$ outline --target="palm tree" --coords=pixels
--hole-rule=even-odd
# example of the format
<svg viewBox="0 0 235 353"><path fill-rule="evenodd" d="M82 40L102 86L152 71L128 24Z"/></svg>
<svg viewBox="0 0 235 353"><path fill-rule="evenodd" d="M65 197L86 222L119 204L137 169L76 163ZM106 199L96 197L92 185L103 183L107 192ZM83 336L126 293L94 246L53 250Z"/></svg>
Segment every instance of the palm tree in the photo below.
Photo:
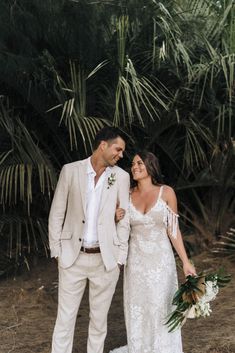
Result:
<svg viewBox="0 0 235 353"><path fill-rule="evenodd" d="M233 225L234 189L234 145L232 139L234 131L234 70L235 26L233 1L169 1L141 0L73 1L59 0L55 2L37 0L32 3L26 0L10 2L5 0L0 4L0 86L2 95L0 117L0 188L2 215L0 232L4 250L14 258L42 247L47 250L46 220L57 176L62 164L84 157L91 152L93 136L100 127L106 124L117 125L131 137L127 150L128 159L135 148L148 148L159 155L166 181L175 186L180 195L181 211L187 226L193 225L202 235L202 242L206 244Z"/></svg>

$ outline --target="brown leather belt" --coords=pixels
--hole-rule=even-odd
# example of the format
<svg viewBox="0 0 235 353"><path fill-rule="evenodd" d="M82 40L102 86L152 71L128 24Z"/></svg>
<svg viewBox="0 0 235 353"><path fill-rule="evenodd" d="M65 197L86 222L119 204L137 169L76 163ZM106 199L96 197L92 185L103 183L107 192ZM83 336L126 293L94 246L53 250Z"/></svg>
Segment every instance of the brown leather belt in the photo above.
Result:
<svg viewBox="0 0 235 353"><path fill-rule="evenodd" d="M92 254L96 253L100 253L101 251L100 252L100 247L90 248L86 248L82 246L80 250L85 253Z"/></svg>

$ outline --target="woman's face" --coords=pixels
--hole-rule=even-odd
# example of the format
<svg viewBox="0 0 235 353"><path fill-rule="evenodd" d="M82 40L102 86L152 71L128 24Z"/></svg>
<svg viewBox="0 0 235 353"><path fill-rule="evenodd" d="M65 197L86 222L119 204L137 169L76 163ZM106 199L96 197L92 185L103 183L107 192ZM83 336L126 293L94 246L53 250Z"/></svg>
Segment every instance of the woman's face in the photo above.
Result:
<svg viewBox="0 0 235 353"><path fill-rule="evenodd" d="M146 167L143 161L140 157L141 156L137 155L133 158L131 169L132 175L134 180L137 181L138 181L147 177L149 177L149 175L147 171Z"/></svg>

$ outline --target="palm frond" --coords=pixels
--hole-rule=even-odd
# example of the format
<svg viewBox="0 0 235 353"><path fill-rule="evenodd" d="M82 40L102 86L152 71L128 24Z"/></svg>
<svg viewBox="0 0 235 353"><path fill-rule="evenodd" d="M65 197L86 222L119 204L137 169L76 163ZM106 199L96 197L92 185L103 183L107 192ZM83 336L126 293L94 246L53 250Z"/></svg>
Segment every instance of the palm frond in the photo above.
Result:
<svg viewBox="0 0 235 353"><path fill-rule="evenodd" d="M86 74L79 64L70 61L70 74L71 82L67 84L57 72L56 75L57 81L60 88L61 97L60 98L63 102L49 109L48 112L62 107L62 111L60 121L60 126L63 121L68 130L69 134L71 150L79 148L78 142L79 140L78 135L79 135L83 143L86 153L88 153L88 145L91 151L92 149L92 141L97 131L105 125L109 124L107 119L89 116L87 116L87 81L94 77L98 71L102 69L107 64L107 60L97 65L90 73ZM69 99L67 95L73 96Z"/></svg>
<svg viewBox="0 0 235 353"><path fill-rule="evenodd" d="M230 229L226 234L221 236L219 241L217 241L214 245L212 252L218 254L222 256L228 256L233 259L235 259L235 230L234 228L230 228Z"/></svg>
<svg viewBox="0 0 235 353"><path fill-rule="evenodd" d="M45 219L33 217L29 217L14 213L10 214L9 213L1 215L0 220L0 235L2 246L9 259L15 259L17 262L19 257L29 254L38 252L40 248L43 249L46 256L48 256L49 252L48 238L47 233L47 222Z"/></svg>
<svg viewBox="0 0 235 353"><path fill-rule="evenodd" d="M17 203L18 199L26 203L29 212L33 197L33 177L37 176L38 180L39 189L41 193L50 195L51 191L55 188L56 182L56 173L48 157L34 141L26 127L18 117L14 117L13 113L7 111L1 101L0 110L0 127L6 132L9 147L1 151L0 166L0 202L3 206Z"/></svg>
<svg viewBox="0 0 235 353"><path fill-rule="evenodd" d="M132 61L128 57L126 65L126 76L121 75L119 78L116 90L116 106L113 123L115 125L127 124L131 125L137 120L140 125L144 126L148 119L153 121L157 118L160 119L160 108L168 111L169 109L170 97L165 97L165 91L161 88L164 86L155 84L145 77L138 77Z"/></svg>

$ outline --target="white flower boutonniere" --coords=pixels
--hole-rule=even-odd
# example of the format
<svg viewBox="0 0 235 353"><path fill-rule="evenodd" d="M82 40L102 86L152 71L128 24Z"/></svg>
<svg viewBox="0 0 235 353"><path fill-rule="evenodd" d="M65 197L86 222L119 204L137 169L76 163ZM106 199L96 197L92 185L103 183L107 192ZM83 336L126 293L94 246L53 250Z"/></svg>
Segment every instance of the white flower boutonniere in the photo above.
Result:
<svg viewBox="0 0 235 353"><path fill-rule="evenodd" d="M111 173L111 174L108 178L108 188L107 186L108 190L113 184L114 186L114 184L116 180L116 174L115 173Z"/></svg>

